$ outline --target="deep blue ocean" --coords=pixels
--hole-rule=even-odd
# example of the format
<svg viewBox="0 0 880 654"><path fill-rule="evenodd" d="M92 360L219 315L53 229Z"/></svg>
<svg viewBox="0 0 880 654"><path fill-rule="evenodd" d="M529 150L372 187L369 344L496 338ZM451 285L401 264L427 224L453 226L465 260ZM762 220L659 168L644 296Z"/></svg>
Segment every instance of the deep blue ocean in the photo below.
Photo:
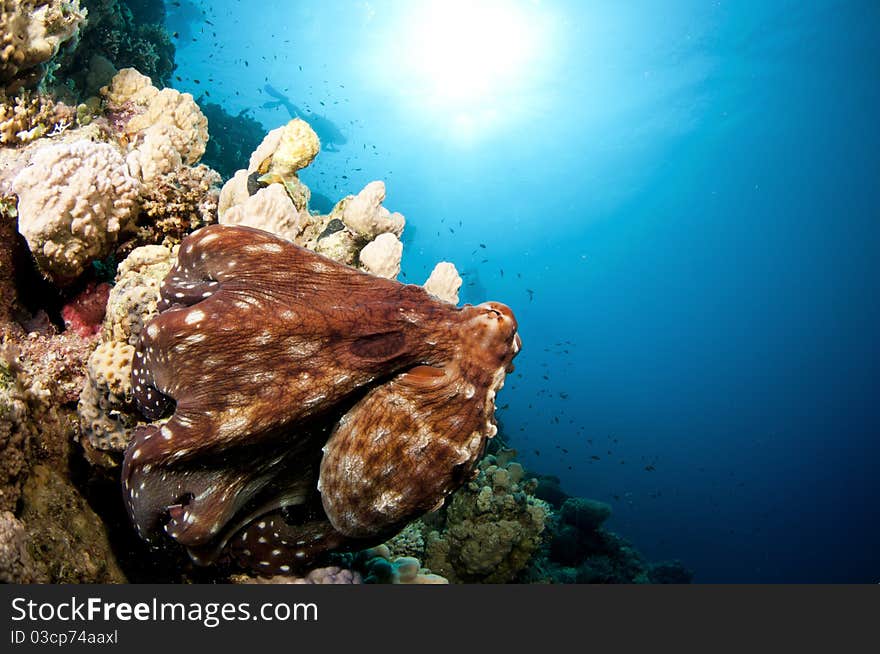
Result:
<svg viewBox="0 0 880 654"><path fill-rule="evenodd" d="M615 510L609 525L653 560L677 558L694 571L696 582L880 582L880 95L880 3L832 1L585 0L401 1L185 0L167 3L169 29L177 32L176 88L257 119L268 131L291 118L279 96L321 121L328 148L302 176L314 193L334 202L377 178L387 182L387 207L407 216L402 280L422 284L436 261L451 260L464 275L463 302L500 300L515 310L525 348L497 401L504 435L529 470L559 476L565 491L609 502Z"/></svg>

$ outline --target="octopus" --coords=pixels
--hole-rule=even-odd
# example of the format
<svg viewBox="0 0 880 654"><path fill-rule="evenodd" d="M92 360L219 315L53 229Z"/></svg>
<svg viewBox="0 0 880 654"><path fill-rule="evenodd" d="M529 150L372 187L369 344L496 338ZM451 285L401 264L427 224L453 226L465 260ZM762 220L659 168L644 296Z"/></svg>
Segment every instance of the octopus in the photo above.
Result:
<svg viewBox="0 0 880 654"><path fill-rule="evenodd" d="M497 301L458 307L430 296L424 289L360 272L266 232L247 227L211 225L192 233L182 241L177 262L161 285L160 313L147 324L132 359L132 387L136 405L150 423L137 428L126 450L122 470L123 495L131 521L147 543L181 545L198 565L225 563L265 576L298 570L330 551L361 549L383 541L416 518L443 505L449 495L472 477L489 439L496 435L495 396L522 345L513 312Z"/></svg>

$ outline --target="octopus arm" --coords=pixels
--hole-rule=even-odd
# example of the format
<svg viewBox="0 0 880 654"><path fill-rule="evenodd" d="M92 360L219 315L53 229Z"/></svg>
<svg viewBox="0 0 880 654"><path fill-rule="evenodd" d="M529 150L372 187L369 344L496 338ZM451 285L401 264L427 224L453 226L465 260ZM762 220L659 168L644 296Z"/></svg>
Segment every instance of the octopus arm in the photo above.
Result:
<svg viewBox="0 0 880 654"><path fill-rule="evenodd" d="M392 531L425 512L437 507L470 473L488 438L486 392L483 388L484 401L473 402L474 387L462 378L454 364L443 368L418 366L370 392L344 416L324 448L319 481L323 505L333 527L346 536L364 538L378 533Z"/></svg>

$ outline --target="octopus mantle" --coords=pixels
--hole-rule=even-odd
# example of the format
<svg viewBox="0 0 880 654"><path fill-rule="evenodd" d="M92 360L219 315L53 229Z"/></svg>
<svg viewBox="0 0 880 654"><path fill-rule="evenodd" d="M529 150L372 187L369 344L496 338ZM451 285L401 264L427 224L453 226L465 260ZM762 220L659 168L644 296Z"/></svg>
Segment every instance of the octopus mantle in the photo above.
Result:
<svg viewBox="0 0 880 654"><path fill-rule="evenodd" d="M366 547L391 535L418 516L437 507L470 476L488 441L496 432L493 400L520 345L515 318L509 308L496 302L459 308L431 297L422 288L372 276L316 254L266 232L245 227L208 226L183 240L177 262L161 288L160 314L147 325L135 354L131 379L137 406L154 423L138 428L125 454L122 481L128 511L141 537L156 544L170 539L185 547L195 562L206 565L221 558L262 574L286 573L333 549Z"/></svg>

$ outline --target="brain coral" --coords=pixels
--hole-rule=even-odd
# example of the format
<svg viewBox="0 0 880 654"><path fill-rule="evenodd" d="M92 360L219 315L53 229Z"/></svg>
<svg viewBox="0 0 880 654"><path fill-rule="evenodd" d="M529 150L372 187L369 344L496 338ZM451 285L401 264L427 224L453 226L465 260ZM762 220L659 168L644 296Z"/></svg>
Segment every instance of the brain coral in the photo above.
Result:
<svg viewBox="0 0 880 654"><path fill-rule="evenodd" d="M75 142L44 146L34 154L29 164L13 180L13 190L18 197L19 230L26 239L42 271L56 282L63 285L78 277L90 262L107 255L116 241L118 232L129 223L135 210L140 183L129 174L125 161L118 151L109 144L80 140Z"/></svg>

